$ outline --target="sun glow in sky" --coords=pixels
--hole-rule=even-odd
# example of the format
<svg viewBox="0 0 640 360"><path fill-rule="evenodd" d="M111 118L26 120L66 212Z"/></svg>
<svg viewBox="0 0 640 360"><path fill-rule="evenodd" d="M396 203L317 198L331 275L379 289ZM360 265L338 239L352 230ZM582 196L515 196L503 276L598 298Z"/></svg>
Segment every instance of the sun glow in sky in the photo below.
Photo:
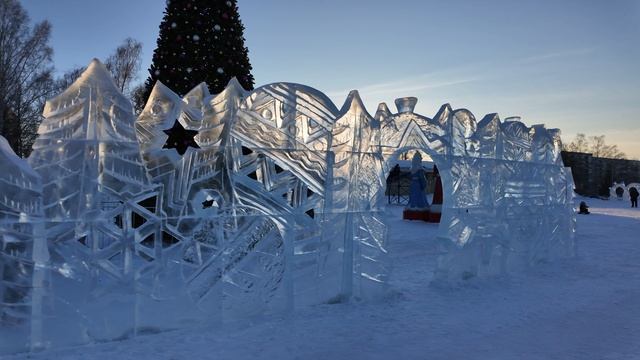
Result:
<svg viewBox="0 0 640 360"><path fill-rule="evenodd" d="M486 113L498 112L501 117L520 116L527 125L542 123L561 130L566 143L579 132L589 135L605 134L608 143L617 144L630 158L640 158L640 0L597 1L593 0L489 1L357 0L238 0L257 86L279 81L302 83L326 92L340 108L350 89L358 89L369 111L373 114L379 102L387 102L392 109L395 97L418 96L417 112L432 118L442 103L450 103L453 108L468 108L480 119ZM126 36L136 38L144 43L144 59L139 81L144 81L155 45L165 1L157 0L21 0L34 20L48 19L53 25L53 44L56 69L61 72L78 65L87 65L93 57L104 59Z"/></svg>

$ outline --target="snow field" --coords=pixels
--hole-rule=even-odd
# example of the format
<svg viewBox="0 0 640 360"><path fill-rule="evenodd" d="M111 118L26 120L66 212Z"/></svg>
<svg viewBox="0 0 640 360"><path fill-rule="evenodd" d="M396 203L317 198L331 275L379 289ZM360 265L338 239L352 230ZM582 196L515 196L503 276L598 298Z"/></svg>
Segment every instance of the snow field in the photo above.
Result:
<svg viewBox="0 0 640 360"><path fill-rule="evenodd" d="M389 207L389 249L394 266L387 295L379 301L368 303L325 304L307 308L290 316L258 319L251 322L231 324L222 329L211 326L163 333L110 343L98 344L28 355L24 354L5 357L9 359L368 359L640 359L640 211L630 208L627 202L577 198L576 203L585 200L593 214L578 217L579 254L577 258L541 264L524 273L485 280L474 280L452 287L429 286L429 282L437 253L433 240L437 224L401 221L401 207Z"/></svg>

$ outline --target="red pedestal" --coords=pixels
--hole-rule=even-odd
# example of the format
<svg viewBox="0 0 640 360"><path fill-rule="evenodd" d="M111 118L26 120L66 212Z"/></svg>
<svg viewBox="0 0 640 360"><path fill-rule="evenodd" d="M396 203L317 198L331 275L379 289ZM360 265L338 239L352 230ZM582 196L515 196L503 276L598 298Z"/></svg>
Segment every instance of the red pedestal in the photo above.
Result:
<svg viewBox="0 0 640 360"><path fill-rule="evenodd" d="M428 216L428 220L426 220L426 221L434 223L439 223L441 219L441 213L439 212L430 212Z"/></svg>
<svg viewBox="0 0 640 360"><path fill-rule="evenodd" d="M403 219L406 220L416 220L429 221L429 216L430 212L427 210L413 210L405 209L403 212Z"/></svg>

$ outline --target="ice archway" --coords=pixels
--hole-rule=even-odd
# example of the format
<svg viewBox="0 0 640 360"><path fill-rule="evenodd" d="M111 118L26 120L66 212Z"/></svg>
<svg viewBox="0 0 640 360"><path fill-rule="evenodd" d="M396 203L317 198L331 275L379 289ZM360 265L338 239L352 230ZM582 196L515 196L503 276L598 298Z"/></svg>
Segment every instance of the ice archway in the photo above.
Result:
<svg viewBox="0 0 640 360"><path fill-rule="evenodd" d="M387 173L398 154L409 148L421 149L427 153L438 167L443 185L444 201L438 239L442 251L435 270L437 280L448 281L504 273L558 256L571 256L574 252L574 218L572 206L573 180L569 171L563 167L560 155L561 144L558 129L545 129L543 125L536 125L530 128L513 118L502 123L496 113L487 115L478 123L474 115L466 109L453 110L448 104L443 105L432 119L414 113L416 98L402 98L395 101L399 111L394 115L383 102L375 115L381 126L379 147L385 164L381 176Z"/></svg>
<svg viewBox="0 0 640 360"><path fill-rule="evenodd" d="M622 183L614 182L610 188L610 198L615 199L629 201L630 199L630 192L633 187L640 192L640 183L635 183L625 184L623 181Z"/></svg>
<svg viewBox="0 0 640 360"><path fill-rule="evenodd" d="M0 343L0 352L19 351L15 346L50 347L116 339L151 331L182 327L195 321L215 321L287 311L309 304L372 298L383 293L389 272L384 219L384 176L394 155L406 148L423 148L439 166L446 196L438 238L443 251L436 270L437 280L459 280L505 272L558 256L572 255L573 246L572 180L561 161L559 132L537 125L530 128L518 121L502 121L493 113L478 122L468 110L453 110L445 104L432 119L413 113L414 98L400 99L395 115L383 103L373 117L367 112L356 91L351 92L340 110L321 92L299 84L275 83L246 93L233 79L223 93L211 95L203 83L181 98L158 82L142 114L135 120L130 103L118 91L103 65L95 60L70 88L47 103L38 139L27 164L0 142L2 191L0 274L0 339L19 339ZM182 153L165 146L167 131L176 123L195 134L194 145ZM18 272L6 272L9 264L21 264Z"/></svg>

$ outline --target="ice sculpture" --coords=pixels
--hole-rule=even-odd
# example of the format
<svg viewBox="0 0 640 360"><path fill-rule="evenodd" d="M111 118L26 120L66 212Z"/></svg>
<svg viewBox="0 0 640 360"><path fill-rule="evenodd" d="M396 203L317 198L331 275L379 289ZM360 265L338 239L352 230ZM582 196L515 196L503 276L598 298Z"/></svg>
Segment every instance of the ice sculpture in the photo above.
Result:
<svg viewBox="0 0 640 360"><path fill-rule="evenodd" d="M37 228L42 225L42 188L40 176L30 168L26 161L20 158L14 153L6 139L0 136L0 354L28 349L32 339L35 345L41 340L30 332L38 333L42 323L42 287L44 283L43 268L48 256L45 240L41 237L42 229Z"/></svg>
<svg viewBox="0 0 640 360"><path fill-rule="evenodd" d="M351 92L340 110L321 92L299 84L275 83L246 93L234 79L221 94L210 94L203 83L181 98L161 83L156 84L143 112L135 120L130 102L120 94L103 65L95 60L71 87L47 103L33 152L27 163L14 155L5 142L0 141L1 236L0 275L0 353L112 340L204 322L214 322L291 311L303 305L379 297L389 276L384 218L384 179L400 153L416 148L430 155L440 170L444 186L444 205L438 240L442 248L436 271L437 280L456 280L504 272L573 252L572 175L561 165L559 132L536 125L530 128L513 118L502 122L496 114L486 115L479 123L469 111L444 105L432 119L414 113L415 98L397 99L398 112L394 114L382 103L371 117L356 91Z"/></svg>
<svg viewBox="0 0 640 360"><path fill-rule="evenodd" d="M161 240L156 236L161 230L161 218L157 204L159 187L150 181L142 160L134 126L134 118L130 103L118 90L106 69L97 61L93 61L76 82L59 96L47 102L44 111L45 118L40 126L29 162L42 178L44 229L50 255L47 300L50 313L44 320L43 333L47 343L56 346L99 340L113 339L135 329L136 319L144 314L141 293L147 293L154 288L158 267L153 261Z"/></svg>
<svg viewBox="0 0 640 360"><path fill-rule="evenodd" d="M629 201L630 199L630 192L633 187L637 190L640 190L640 183L635 183L625 184L623 181L622 183L614 182L612 186L609 188L610 192L610 199L616 199L620 200Z"/></svg>
<svg viewBox="0 0 640 360"><path fill-rule="evenodd" d="M614 182L612 186L608 189L610 189L610 198L612 199L625 200L629 200L629 195L627 190L627 186L623 183L625 182L620 183Z"/></svg>
<svg viewBox="0 0 640 360"><path fill-rule="evenodd" d="M399 154L411 149L419 149L429 154L440 171L444 189L444 203L438 237L441 249L436 270L436 280L451 281L503 273L560 256L570 256L575 252L574 243L575 216L573 206L573 179L569 170L564 168L560 154L561 145L559 131L538 125L529 128L515 118L509 118L501 122L496 114L487 115L478 123L468 110L462 109L453 111L448 104L442 106L433 119L414 114L412 106L398 106L398 114L391 114L386 105L381 104L376 116L382 122L381 151L385 159L385 170L390 171Z"/></svg>

